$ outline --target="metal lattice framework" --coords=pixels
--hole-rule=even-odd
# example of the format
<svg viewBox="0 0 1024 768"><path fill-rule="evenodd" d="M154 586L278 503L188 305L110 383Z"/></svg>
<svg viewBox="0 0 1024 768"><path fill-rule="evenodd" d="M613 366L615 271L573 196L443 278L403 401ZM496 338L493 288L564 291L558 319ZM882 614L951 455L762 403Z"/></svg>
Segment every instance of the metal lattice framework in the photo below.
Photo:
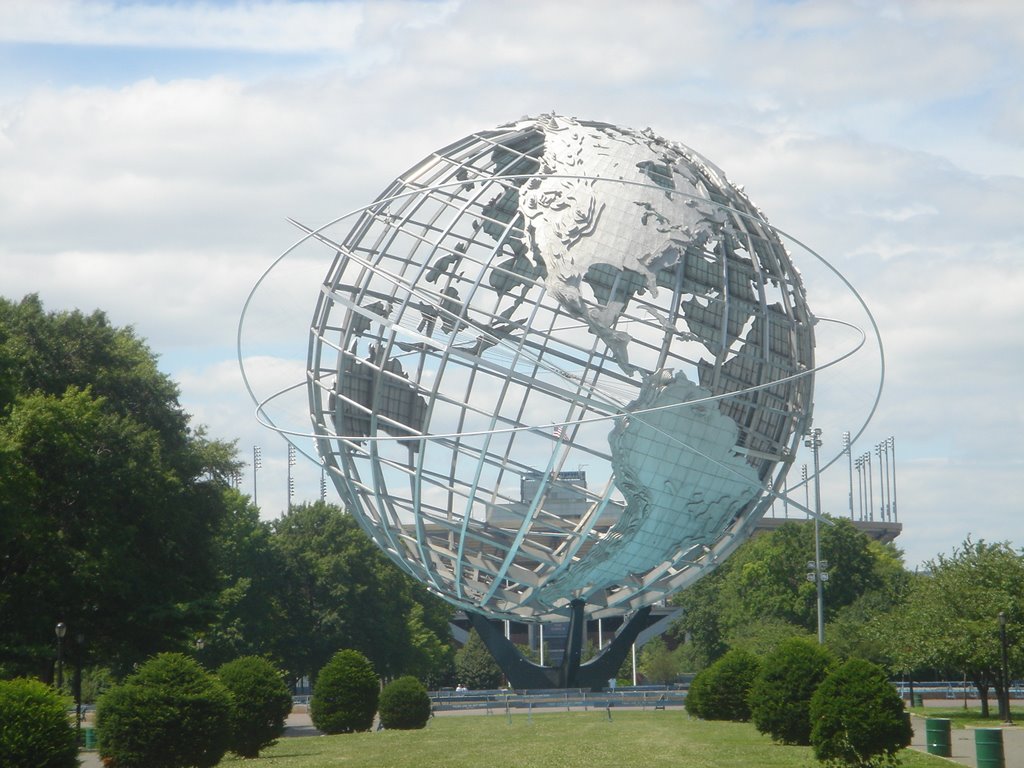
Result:
<svg viewBox="0 0 1024 768"><path fill-rule="evenodd" d="M346 505L377 543L398 565L459 607L505 617L542 621L567 616L571 601L582 600L595 618L633 611L685 586L737 547L784 479L798 440L810 421L814 366L812 318L800 278L776 231L718 169L692 150L645 132L548 116L474 134L431 155L397 179L338 236L342 221L309 234L337 253L321 291L311 328L307 387L318 452Z"/></svg>

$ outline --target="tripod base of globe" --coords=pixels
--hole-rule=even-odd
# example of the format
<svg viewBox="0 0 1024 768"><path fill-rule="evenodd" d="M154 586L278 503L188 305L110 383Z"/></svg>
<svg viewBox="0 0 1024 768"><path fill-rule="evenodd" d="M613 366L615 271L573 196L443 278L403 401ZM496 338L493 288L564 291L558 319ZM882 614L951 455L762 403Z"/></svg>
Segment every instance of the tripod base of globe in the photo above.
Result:
<svg viewBox="0 0 1024 768"><path fill-rule="evenodd" d="M584 600L573 600L570 606L570 618L566 649L561 664L557 666L543 666L528 660L516 646L484 615L467 610L468 618L513 688L522 690L545 689L583 688L597 691L606 689L609 679L614 678L640 633L650 625L651 606L639 609L621 628L612 641L593 659L581 664L585 624Z"/></svg>

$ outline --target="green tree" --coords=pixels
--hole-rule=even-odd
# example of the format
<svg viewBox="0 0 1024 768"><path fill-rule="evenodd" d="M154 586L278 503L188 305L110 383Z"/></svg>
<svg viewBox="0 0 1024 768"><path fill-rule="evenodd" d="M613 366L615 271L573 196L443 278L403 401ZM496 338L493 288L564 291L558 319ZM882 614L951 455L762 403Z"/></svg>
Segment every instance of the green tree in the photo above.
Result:
<svg viewBox="0 0 1024 768"><path fill-rule="evenodd" d="M35 296L16 304L0 299L0 664L11 671L30 671L50 680L56 620L63 620L69 627L71 661L84 666L92 657L124 668L158 650L181 646L207 621L208 597L214 580L212 544L225 513L224 492L236 467L233 446L208 440L201 430L191 430L174 384L157 370L155 357L130 329L114 329L102 313L45 313Z"/></svg>
<svg viewBox="0 0 1024 768"><path fill-rule="evenodd" d="M999 696L1004 695L1007 683L1002 676L998 616L1001 611L1007 619L1006 631L1010 649L1010 680L1024 667L1024 652L1018 640L1024 635L1024 554L1014 549L1008 542L990 543L968 539L950 555L940 555L926 565L928 574L914 581L906 602L872 624L896 670L904 671L918 667L933 667L948 674L965 673L980 692L983 716L989 716L988 692L993 687Z"/></svg>
<svg viewBox="0 0 1024 768"><path fill-rule="evenodd" d="M810 737L817 758L830 764L863 768L896 764L896 753L910 744L912 732L909 718L904 710L902 701L880 667L862 659L851 659L829 674L812 697L809 712L813 726Z"/></svg>
<svg viewBox="0 0 1024 768"><path fill-rule="evenodd" d="M668 684L674 682L681 671L679 654L670 649L662 637L655 637L643 646L638 661L639 670L647 682L659 684Z"/></svg>
<svg viewBox="0 0 1024 768"><path fill-rule="evenodd" d="M231 695L221 682L201 668L194 660L179 653L163 653L151 658L121 684L108 690L98 702L97 723L101 756L120 768L211 768L219 763L227 749L230 738Z"/></svg>
<svg viewBox="0 0 1024 768"><path fill-rule="evenodd" d="M421 729L425 726L431 715L431 701L425 688L414 676L403 676L385 686L381 693L379 705L381 723L386 729L404 730Z"/></svg>
<svg viewBox="0 0 1024 768"><path fill-rule="evenodd" d="M280 667L292 648L304 641L289 619L287 604L289 589L285 566L280 552L273 544L271 523L260 520L258 509L243 495L232 489L226 492L227 516L215 542L215 556L218 590L211 609L213 620L202 632L203 648L197 653L200 660L211 669L239 657L253 655L267 657Z"/></svg>
<svg viewBox="0 0 1024 768"><path fill-rule="evenodd" d="M745 651L735 649L729 651L718 660L698 674L691 683L685 704L688 714L708 720L746 721L750 719L749 693L759 670L759 663L756 657Z"/></svg>
<svg viewBox="0 0 1024 768"><path fill-rule="evenodd" d="M8 681L0 680L0 766L7 768L76 768L79 763L74 731L67 717L67 702L52 688L35 679L21 678Z"/></svg>
<svg viewBox="0 0 1024 768"><path fill-rule="evenodd" d="M791 637L763 659L759 673L751 688L750 696L751 718L760 732L768 734L776 741L787 744L809 745L810 741L811 723L809 712L811 698L832 667L834 658L814 641Z"/></svg>
<svg viewBox="0 0 1024 768"><path fill-rule="evenodd" d="M691 663L689 671L700 671L722 656L728 649L725 639L725 632L721 622L720 599L724 569L719 568L686 589L676 594L671 602L682 609L682 618L675 622L669 632L682 647Z"/></svg>
<svg viewBox="0 0 1024 768"><path fill-rule="evenodd" d="M335 653L317 676L310 708L311 716L314 726L328 734L356 732L370 730L379 701L380 687L379 680L370 661L358 651L345 649Z"/></svg>
<svg viewBox="0 0 1024 768"><path fill-rule="evenodd" d="M466 643L455 653L455 669L458 682L470 689L481 690L497 689L502 684L503 676L500 668L494 660L484 643L475 630L471 630Z"/></svg>
<svg viewBox="0 0 1024 768"><path fill-rule="evenodd" d="M261 750L274 744L284 731L285 720L292 707L292 697L283 680L281 673L267 660L256 656L244 656L224 664L217 670L217 676L232 695L232 702L229 749L242 757L256 758Z"/></svg>
<svg viewBox="0 0 1024 768"><path fill-rule="evenodd" d="M792 522L784 525L769 535L754 538L738 551L728 562L721 593L727 628L733 631L747 623L768 617L780 619L808 631L815 631L817 623L816 585L806 579L808 557L814 559L814 526ZM834 520L832 525L820 525L821 556L829 562L830 579L824 586L826 621L867 591L881 586L875 566L877 552L871 548L869 539L846 520Z"/></svg>
<svg viewBox="0 0 1024 768"><path fill-rule="evenodd" d="M814 526L794 521L744 543L719 569L675 597L672 602L685 610L672 631L677 639L692 646L692 655L708 664L730 648L747 648L757 653L769 650L787 637L817 632L817 598L815 585L806 580L807 563L814 553ZM873 594L875 602L861 602L861 609L877 604L880 611L899 600L907 581L898 549L873 542L846 520L833 520L831 525L820 525L822 558L829 562L830 578L824 589L825 618L827 623L842 618L855 604Z"/></svg>
<svg viewBox="0 0 1024 768"><path fill-rule="evenodd" d="M446 641L450 636L450 630L446 620L441 633L428 625L429 611L418 601L412 605L408 618L408 627L410 642L410 654L404 670L424 682L430 689L436 689L450 682L454 672L454 652L451 643Z"/></svg>
<svg viewBox="0 0 1024 768"><path fill-rule="evenodd" d="M315 674L339 647L356 649L368 657L381 677L391 678L413 670L423 673L425 665L438 661L442 664L444 655L436 645L446 645L448 608L417 585L385 557L352 517L334 506L320 502L296 506L273 524L272 544L281 563L285 596L281 602L288 624L298 641L278 647L285 667L295 677ZM417 603L422 606L421 612L412 610ZM441 628L440 615L446 617Z"/></svg>

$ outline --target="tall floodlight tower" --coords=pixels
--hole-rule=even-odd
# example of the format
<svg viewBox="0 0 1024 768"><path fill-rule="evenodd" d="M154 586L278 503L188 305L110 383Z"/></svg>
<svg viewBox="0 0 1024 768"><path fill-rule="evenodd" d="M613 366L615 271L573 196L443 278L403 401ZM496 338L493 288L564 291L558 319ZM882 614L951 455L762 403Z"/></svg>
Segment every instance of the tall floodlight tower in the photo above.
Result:
<svg viewBox="0 0 1024 768"><path fill-rule="evenodd" d="M898 522L897 503L896 480L896 470L895 441L894 436L889 436L888 441L892 464L892 502L893 520Z"/></svg>
<svg viewBox="0 0 1024 768"><path fill-rule="evenodd" d="M851 435L849 431L842 432L842 449L847 458L849 475L849 491L848 498L850 519L855 520L854 509L853 472L853 463L851 439Z"/></svg>
<svg viewBox="0 0 1024 768"><path fill-rule="evenodd" d="M819 451L822 445L821 437L822 429L814 428L809 433L803 445L812 449L814 465L815 507L814 512L814 530L815 556L813 573L815 578L817 599L817 628L819 644L824 644L824 603L823 586L824 576L820 545L820 518L821 512Z"/></svg>
<svg viewBox="0 0 1024 768"><path fill-rule="evenodd" d="M258 471L262 468L261 447L254 445L253 448L253 502L254 506L258 504L257 499L257 481Z"/></svg>
<svg viewBox="0 0 1024 768"><path fill-rule="evenodd" d="M296 456L295 447L289 443L287 450L287 509L289 513L291 512L295 488L292 470L296 463Z"/></svg>

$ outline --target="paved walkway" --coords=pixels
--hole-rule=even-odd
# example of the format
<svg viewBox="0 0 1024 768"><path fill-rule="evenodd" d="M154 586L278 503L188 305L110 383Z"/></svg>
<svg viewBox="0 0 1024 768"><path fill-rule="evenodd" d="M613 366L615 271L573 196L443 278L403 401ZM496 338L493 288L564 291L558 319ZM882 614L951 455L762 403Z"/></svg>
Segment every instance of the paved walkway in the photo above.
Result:
<svg viewBox="0 0 1024 768"><path fill-rule="evenodd" d="M975 734L976 728L970 727L961 729L952 728L950 736L952 756L950 762L957 765L970 766L974 768L978 766L976 753ZM1005 768L1024 768L1024 729L1020 726L1002 728ZM926 718L912 714L912 723L914 732L911 748L924 752L927 752L926 737Z"/></svg>

